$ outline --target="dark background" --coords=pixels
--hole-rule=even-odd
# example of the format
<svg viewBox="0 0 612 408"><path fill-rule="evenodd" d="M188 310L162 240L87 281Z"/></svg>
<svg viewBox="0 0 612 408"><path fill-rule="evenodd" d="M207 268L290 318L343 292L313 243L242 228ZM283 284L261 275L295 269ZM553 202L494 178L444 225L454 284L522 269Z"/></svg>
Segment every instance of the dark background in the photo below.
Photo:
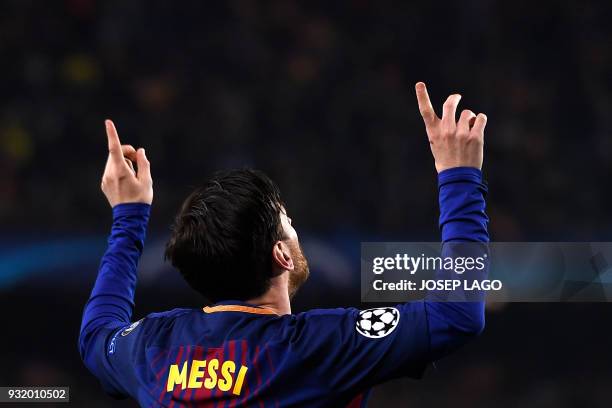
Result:
<svg viewBox="0 0 612 408"><path fill-rule="evenodd" d="M437 240L435 170L414 95L414 82L425 80L438 113L447 94L462 93L461 107L488 114L484 171L491 187L488 202L493 241L612 241L609 180L612 173L611 10L607 1L483 1L439 2L379 1L110 1L76 0L65 1L1 0L0 5L0 303L2 310L0 385L70 385L74 406L133 406L109 399L81 364L76 345L81 310L91 288L110 224L110 210L98 187L107 153L103 119L113 118L123 142L146 147L154 175L155 199L149 239L142 262L135 317L172 307L201 306L202 301L180 281L180 276L161 260L171 218L186 193L217 169L252 165L269 173L279 184L311 265L312 277L296 300L295 312L314 307L359 305L359 242L369 240ZM612 405L612 307L608 304L492 304L484 335L441 363L421 381L399 380L375 389L370 406L451 407L603 407Z"/></svg>

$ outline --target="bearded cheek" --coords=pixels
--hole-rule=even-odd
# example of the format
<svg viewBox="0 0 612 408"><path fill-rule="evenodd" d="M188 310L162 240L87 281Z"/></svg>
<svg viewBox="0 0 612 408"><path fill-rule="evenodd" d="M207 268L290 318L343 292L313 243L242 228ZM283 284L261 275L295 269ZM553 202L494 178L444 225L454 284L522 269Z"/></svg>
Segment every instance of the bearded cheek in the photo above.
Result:
<svg viewBox="0 0 612 408"><path fill-rule="evenodd" d="M294 270L290 272L289 279L289 295L292 296L296 293L299 288L307 279L309 275L309 271L308 264L301 247L297 241L288 241L288 245L294 265Z"/></svg>

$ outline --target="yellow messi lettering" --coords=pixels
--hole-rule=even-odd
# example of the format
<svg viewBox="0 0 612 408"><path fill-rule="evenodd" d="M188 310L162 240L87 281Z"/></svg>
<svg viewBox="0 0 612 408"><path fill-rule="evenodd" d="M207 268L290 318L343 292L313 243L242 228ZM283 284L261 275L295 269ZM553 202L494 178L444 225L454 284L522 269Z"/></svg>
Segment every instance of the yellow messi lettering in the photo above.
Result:
<svg viewBox="0 0 612 408"><path fill-rule="evenodd" d="M203 378L204 374L203 368L206 366L206 361L198 360L194 360L193 359L189 377L188 388L199 388L203 385L201 379Z"/></svg>
<svg viewBox="0 0 612 408"><path fill-rule="evenodd" d="M169 369L168 379L167 386L167 392L173 391L175 385L181 385L181 389L185 389L186 384L187 366L187 361L185 361L182 367L180 373L177 364L172 364Z"/></svg>
<svg viewBox="0 0 612 408"><path fill-rule="evenodd" d="M234 362L230 360L223 362L221 370L221 375L224 377L218 381L218 388L222 391L227 391L231 388L233 381L233 377L232 375L235 371L236 366Z"/></svg>
<svg viewBox="0 0 612 408"><path fill-rule="evenodd" d="M207 370L209 377L204 380L204 387L207 389L212 389L216 386L217 382L217 374L216 370L218 369L219 365L219 360L217 359L211 359L208 365L208 370Z"/></svg>
<svg viewBox="0 0 612 408"><path fill-rule="evenodd" d="M233 390L233 394L238 395L240 395L241 390L248 367L244 366L241 366Z"/></svg>

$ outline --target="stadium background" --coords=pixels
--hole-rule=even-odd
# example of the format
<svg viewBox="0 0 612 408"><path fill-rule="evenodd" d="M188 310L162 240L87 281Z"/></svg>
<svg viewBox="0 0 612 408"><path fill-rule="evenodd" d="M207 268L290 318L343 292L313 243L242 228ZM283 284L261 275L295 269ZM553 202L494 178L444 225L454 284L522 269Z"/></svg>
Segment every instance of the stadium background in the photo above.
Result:
<svg viewBox="0 0 612 408"><path fill-rule="evenodd" d="M114 118L123 142L146 147L153 166L155 197L150 236L140 270L136 317L167 308L201 305L201 301L162 260L162 250L173 214L187 191L216 169L249 165L265 170L279 183L311 264L312 278L296 299L296 312L307 308L359 305L359 243L364 240L436 240L435 171L412 89L417 79L427 81L438 111L448 92L463 93L461 106L489 114L484 171L492 188L488 199L492 238L497 241L562 240L612 241L609 179L612 171L610 6L604 1L520 1L403 2L355 0L346 2L246 1L0 1L0 8L0 304L2 311L0 385L69 385L74 403L94 407L134 405L109 400L79 361L76 343L81 310L93 282L110 224L110 211L98 187L106 155L103 118ZM490 308L486 332L462 351L438 364L421 382L399 380L375 389L370 406L537 407L610 406L612 399L611 305L607 304L497 304Z"/></svg>

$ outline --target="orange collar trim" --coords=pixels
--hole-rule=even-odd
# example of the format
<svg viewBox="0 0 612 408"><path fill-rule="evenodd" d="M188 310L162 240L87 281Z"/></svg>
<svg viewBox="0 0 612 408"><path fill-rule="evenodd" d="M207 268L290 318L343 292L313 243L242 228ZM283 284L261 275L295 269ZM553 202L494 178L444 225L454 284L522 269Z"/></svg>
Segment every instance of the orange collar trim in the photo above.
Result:
<svg viewBox="0 0 612 408"><path fill-rule="evenodd" d="M219 306L206 307L202 308L205 313L226 312L240 312L256 314L269 315L276 315L278 314L269 309L263 308L252 307L239 305L217 305Z"/></svg>

